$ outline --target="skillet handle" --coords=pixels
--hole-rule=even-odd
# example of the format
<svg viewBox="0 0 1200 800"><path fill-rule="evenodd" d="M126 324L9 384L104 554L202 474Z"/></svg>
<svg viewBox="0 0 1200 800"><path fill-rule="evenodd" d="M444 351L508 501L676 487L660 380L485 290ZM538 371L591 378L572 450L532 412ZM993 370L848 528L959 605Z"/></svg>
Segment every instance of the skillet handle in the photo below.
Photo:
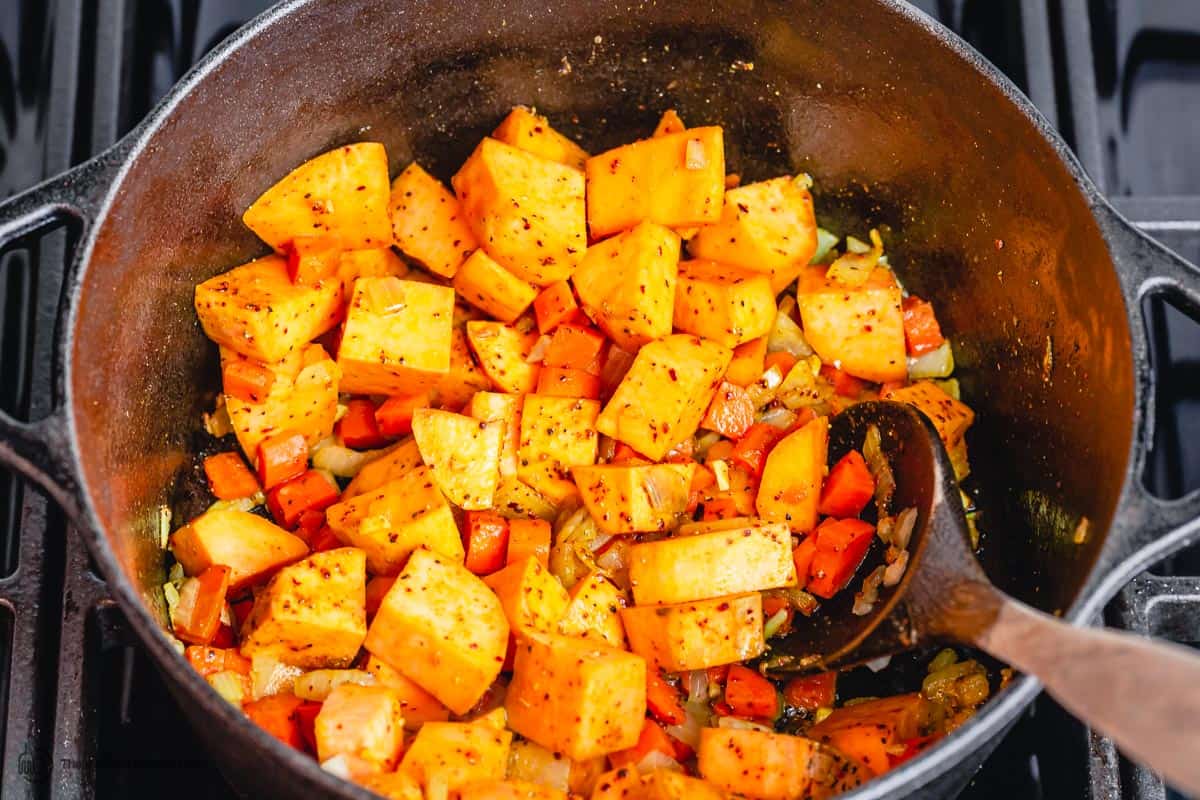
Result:
<svg viewBox="0 0 1200 800"><path fill-rule="evenodd" d="M1149 450L1153 440L1155 385L1142 310L1147 297L1159 296L1170 301L1193 319L1200 321L1200 269L1152 239L1110 207L1106 207L1109 239L1121 276L1129 318L1137 380L1143 388L1143 406L1131 469L1132 476L1115 528L1126 532L1112 555L1116 569L1111 582L1113 591L1127 579L1200 539L1200 489L1174 501L1156 498L1146 488L1142 479Z"/></svg>
<svg viewBox="0 0 1200 800"><path fill-rule="evenodd" d="M84 241L91 229L100 204L109 187L119 156L114 150L98 156L0 203L0 251L22 237L52 227L65 224L75 233L74 242ZM0 463L40 486L74 518L78 518L78 481L75 475L68 431L69 419L63 404L61 353L56 353L54 404L49 414L35 422L24 422L0 411ZM79 251L77 246L64 280L64 294L69 294L71 283L78 271Z"/></svg>

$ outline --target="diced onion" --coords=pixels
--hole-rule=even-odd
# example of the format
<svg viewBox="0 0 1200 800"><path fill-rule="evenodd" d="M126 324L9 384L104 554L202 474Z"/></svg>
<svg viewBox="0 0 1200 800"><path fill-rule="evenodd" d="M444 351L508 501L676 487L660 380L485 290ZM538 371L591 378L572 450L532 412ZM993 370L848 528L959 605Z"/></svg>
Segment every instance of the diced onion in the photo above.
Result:
<svg viewBox="0 0 1200 800"><path fill-rule="evenodd" d="M551 337L547 334L543 334L538 338L524 360L528 363L539 363L543 360L551 342Z"/></svg>
<svg viewBox="0 0 1200 800"><path fill-rule="evenodd" d="M359 451L339 445L335 443L331 443L313 450L312 455L312 461L314 468L327 471L336 477L345 478L353 478L367 464L388 452L388 448L375 450Z"/></svg>
<svg viewBox="0 0 1200 800"><path fill-rule="evenodd" d="M697 459L701 461L705 461L709 449L715 444L721 440L721 434L714 432L706 432L697 437L694 447L694 454Z"/></svg>
<svg viewBox="0 0 1200 800"><path fill-rule="evenodd" d="M908 357L907 366L909 379L914 381L924 379L941 379L950 376L955 367L952 349L948 341L944 341L938 348L917 357Z"/></svg>
<svg viewBox="0 0 1200 800"><path fill-rule="evenodd" d="M665 769L675 771L683 771L682 766L673 758L657 750L651 750L637 763L636 768L640 774L648 774L660 769Z"/></svg>
<svg viewBox="0 0 1200 800"><path fill-rule="evenodd" d="M917 519L917 508L907 508L897 516L891 535L891 544L898 549L904 550L908 547Z"/></svg>
<svg viewBox="0 0 1200 800"><path fill-rule="evenodd" d="M863 581L862 589L855 595L852 613L857 616L863 616L870 613L878 599L878 592L884 576L884 567L880 566L871 572Z"/></svg>
<svg viewBox="0 0 1200 800"><path fill-rule="evenodd" d="M909 553L906 549L898 552L897 559L886 567L883 574L883 585L889 587L897 585L900 581L907 567L909 559Z"/></svg>
<svg viewBox="0 0 1200 800"><path fill-rule="evenodd" d="M818 264L824 263L827 257L839 240L838 236L822 228L817 228L817 247L809 263Z"/></svg>
<svg viewBox="0 0 1200 800"><path fill-rule="evenodd" d="M875 481L875 498L878 514L886 515L895 487L894 476L882 448L882 437L878 427L874 425L870 425L864 438L863 451L864 458Z"/></svg>
<svg viewBox="0 0 1200 800"><path fill-rule="evenodd" d="M208 683L226 700L237 707L241 707L245 698L245 677L236 671L226 670L207 676Z"/></svg>
<svg viewBox="0 0 1200 800"><path fill-rule="evenodd" d="M295 680L304 672L300 668L284 664L273 657L261 654L255 654L251 660L250 678L251 686L251 699L258 700L264 697L292 691Z"/></svg>
<svg viewBox="0 0 1200 800"><path fill-rule="evenodd" d="M788 618L788 609L784 608L779 610L769 618L766 621L764 625L764 639L771 639L778 633Z"/></svg>
<svg viewBox="0 0 1200 800"><path fill-rule="evenodd" d="M260 493L253 496L226 500L218 500L213 502L208 509L210 511L224 511L231 510L249 512L259 505L263 502L256 498L262 497Z"/></svg>
<svg viewBox="0 0 1200 800"><path fill-rule="evenodd" d="M873 672L879 672L888 667L891 661L891 655L885 655L871 661L866 662L865 666L869 668Z"/></svg>
<svg viewBox="0 0 1200 800"><path fill-rule="evenodd" d="M871 246L850 236L846 238L847 252L833 261L827 272L827 279L849 288L860 288L869 278L883 254L883 246L881 238L877 230L870 230Z"/></svg>
<svg viewBox="0 0 1200 800"><path fill-rule="evenodd" d="M233 432L233 426L225 402L224 394L218 394L214 412L203 414L203 421L206 431L215 438L221 438Z"/></svg>
<svg viewBox="0 0 1200 800"><path fill-rule="evenodd" d="M806 358L814 353L806 339L800 326L786 313L781 308L775 319L774 324L768 338L767 353L780 352L787 352L797 359Z"/></svg>
<svg viewBox="0 0 1200 800"><path fill-rule="evenodd" d="M768 389L776 389L782 383L783 377L781 370L777 365L774 365L764 372L760 379L761 383Z"/></svg>
<svg viewBox="0 0 1200 800"><path fill-rule="evenodd" d="M761 423L767 424L782 430L787 430L795 423L797 416L794 412L785 406L779 407L777 406L766 410L759 414L757 421Z"/></svg>
<svg viewBox="0 0 1200 800"><path fill-rule="evenodd" d="M701 730L706 726L709 716L707 703L695 702L689 702L684 705L685 715L685 722L679 725L673 725L666 728L667 733L696 750L699 746Z"/></svg>
<svg viewBox="0 0 1200 800"><path fill-rule="evenodd" d="M355 669L318 669L303 674L295 678L292 690L295 695L301 699L323 702L337 686L349 683L366 686L376 684L375 674Z"/></svg>
<svg viewBox="0 0 1200 800"><path fill-rule="evenodd" d="M687 675L686 683L688 690L688 703L702 703L706 702L708 698L709 684L708 676L706 670L699 669L690 671Z"/></svg>
<svg viewBox="0 0 1200 800"><path fill-rule="evenodd" d="M685 153L685 167L689 170L700 170L705 168L708 164L708 159L702 142L698 139L689 139L686 144Z"/></svg>
<svg viewBox="0 0 1200 800"><path fill-rule="evenodd" d="M708 465L713 471L717 486L720 491L729 491L730 487L728 463L722 459L716 459Z"/></svg>
<svg viewBox="0 0 1200 800"><path fill-rule="evenodd" d="M507 776L511 779L525 781L540 784L562 792L568 792L571 764L571 760L555 753L531 741L519 741L513 743L509 751Z"/></svg>
<svg viewBox="0 0 1200 800"><path fill-rule="evenodd" d="M961 392L959 382L956 378L950 378L943 380L934 380L936 386L948 395L956 400L961 400Z"/></svg>
<svg viewBox="0 0 1200 800"><path fill-rule="evenodd" d="M751 730L763 732L774 732L774 729L768 726L735 717L727 716L718 717L717 723L717 727L726 729L743 730Z"/></svg>
<svg viewBox="0 0 1200 800"><path fill-rule="evenodd" d="M338 777L348 781L352 779L352 772L345 754L338 754L328 759L320 764L321 768L325 771Z"/></svg>

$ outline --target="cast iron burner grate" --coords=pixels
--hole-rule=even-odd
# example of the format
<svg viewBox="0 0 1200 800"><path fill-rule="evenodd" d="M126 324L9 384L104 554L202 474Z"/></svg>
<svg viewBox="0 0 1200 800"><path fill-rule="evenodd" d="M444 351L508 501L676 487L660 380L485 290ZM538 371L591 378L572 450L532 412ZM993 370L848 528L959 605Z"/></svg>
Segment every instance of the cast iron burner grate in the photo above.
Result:
<svg viewBox="0 0 1200 800"><path fill-rule="evenodd" d="M0 471L0 748L0 793L4 798L170 796L183 800L229 794L218 772L208 763L148 660L142 655L59 510ZM1200 261L1200 141L1192 135L1200 115L1200 5L1193 0L917 0L916 5L958 32L1009 75L1063 132L1088 170L1131 219L1193 261ZM0 197L18 191L101 150L133 126L200 56L269 3L265 0L9 0L0 3ZM1067 798L1154 800L1170 796L1158 779L1121 759L1109 741L1091 734L1046 698L1040 698L961 795L964 800ZM52 403L48 365L57 301L71 232L57 229L0 252L0 407L23 418L38 418ZM1162 395L1156 421L1156 445L1146 480L1161 495L1175 497L1200 486L1200 450L1184 446L1200 438L1200 329L1161 301L1146 310ZM1200 642L1200 547L1138 578L1107 610L1108 623L1189 643Z"/></svg>

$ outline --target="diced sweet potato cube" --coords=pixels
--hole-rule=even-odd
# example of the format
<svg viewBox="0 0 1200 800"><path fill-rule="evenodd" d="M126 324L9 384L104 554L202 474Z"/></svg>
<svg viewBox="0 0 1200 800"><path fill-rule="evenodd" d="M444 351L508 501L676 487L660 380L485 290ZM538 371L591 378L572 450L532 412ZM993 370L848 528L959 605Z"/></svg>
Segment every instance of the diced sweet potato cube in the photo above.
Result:
<svg viewBox="0 0 1200 800"><path fill-rule="evenodd" d="M400 701L394 690L384 686L368 686L346 683L337 686L324 701L315 719L314 727L318 760L323 761L337 755L346 755L361 759L385 771L393 769L398 762L403 743L404 725Z"/></svg>
<svg viewBox="0 0 1200 800"><path fill-rule="evenodd" d="M519 412L521 401L520 395L480 391L473 395L465 413L478 420L489 422L499 422L502 427L501 449L499 465L500 476L515 476L517 467L517 453L520 435Z"/></svg>
<svg viewBox="0 0 1200 800"><path fill-rule="evenodd" d="M405 278L409 273L409 268L399 256L389 247L383 248L345 251L341 253L336 272L337 277L342 283L344 297L348 298L352 296L355 281L359 278L370 277L388 277Z"/></svg>
<svg viewBox="0 0 1200 800"><path fill-rule="evenodd" d="M797 293L798 305L806 339L824 363L839 363L842 370L857 377L876 382L899 381L907 378L907 354L904 334L901 290L893 284L882 283L886 278L890 283L890 272L881 268L862 288L848 289L825 278L824 267L809 267L802 273Z"/></svg>
<svg viewBox="0 0 1200 800"><path fill-rule="evenodd" d="M748 593L666 605L637 606L623 609L621 615L632 651L672 673L738 662L760 655L765 650L761 595L758 591Z"/></svg>
<svg viewBox="0 0 1200 800"><path fill-rule="evenodd" d="M513 733L484 724L460 722L429 722L421 728L402 759L399 771L412 776L425 788L436 787L435 791L452 792L472 783L485 780L498 780L505 777ZM427 792L426 797L435 796Z"/></svg>
<svg viewBox="0 0 1200 800"><path fill-rule="evenodd" d="M292 349L306 343L334 327L341 318L343 298L340 281L331 279L314 286L295 285L289 278L285 259L272 255L241 265L201 283L195 288L194 303L197 314L207 336L215 342L249 358L268 363L281 361Z"/></svg>
<svg viewBox="0 0 1200 800"><path fill-rule="evenodd" d="M366 562L362 550L348 547L320 552L290 566L281 569L255 601L250 615L243 626L241 652L246 658L258 654L269 655L286 664L305 668L346 667L355 658L366 634L365 600Z"/></svg>
<svg viewBox="0 0 1200 800"><path fill-rule="evenodd" d="M509 628L502 606L491 590L465 567L423 548L414 552L383 601L367 633L365 648L423 687L454 712L464 714L484 695L501 670L508 644Z"/></svg>
<svg viewBox="0 0 1200 800"><path fill-rule="evenodd" d="M886 772L891 766L891 751L928 730L934 710L934 705L919 693L912 693L871 700L834 710L824 719L809 729L808 736L828 744L869 771L868 777Z"/></svg>
<svg viewBox="0 0 1200 800"><path fill-rule="evenodd" d="M441 378L433 389L431 395L434 402L448 408L462 408L476 392L492 388L492 382L476 361L472 354L466 333L460 328L454 328L451 333L450 367L448 372Z"/></svg>
<svg viewBox="0 0 1200 800"><path fill-rule="evenodd" d="M768 454L756 498L756 510L763 519L786 523L794 533L806 533L816 527L818 503L826 468L829 423L827 417L819 417L781 439Z"/></svg>
<svg viewBox="0 0 1200 800"><path fill-rule="evenodd" d="M638 352L633 363L595 423L599 431L630 446L636 451L655 461L662 460L674 445L694 435L733 354L728 347L687 334L674 334L646 345Z"/></svg>
<svg viewBox="0 0 1200 800"><path fill-rule="evenodd" d="M974 421L974 413L968 406L944 392L937 384L931 381L919 381L908 386L888 391L885 399L911 404L930 418L947 448L952 450L960 445L967 430Z"/></svg>
<svg viewBox="0 0 1200 800"><path fill-rule="evenodd" d="M225 397L226 409L240 446L250 462L254 462L259 443L269 436L283 430L290 430L303 434L309 447L332 435L337 412L340 370L319 344L309 344L292 350L280 361L264 366L274 377L267 395L260 403L249 402L227 393ZM243 361L245 357L222 346L220 352L223 366L234 361Z"/></svg>
<svg viewBox="0 0 1200 800"><path fill-rule="evenodd" d="M636 655L580 639L559 635L529 634L518 643L513 676L505 702L511 729L547 748L580 761L631 747L637 742L645 713L646 691L646 669L644 660Z"/></svg>
<svg viewBox="0 0 1200 800"><path fill-rule="evenodd" d="M680 263L674 310L674 328L733 347L769 333L776 315L775 294L766 275L733 268L713 261L693 260Z"/></svg>
<svg viewBox="0 0 1200 800"><path fill-rule="evenodd" d="M582 171L589 154L576 143L551 127L547 118L523 106L516 106L492 134L492 138L521 149L548 160L563 164Z"/></svg>
<svg viewBox="0 0 1200 800"><path fill-rule="evenodd" d="M503 431L500 423L482 422L471 417L440 410L422 408L415 411L413 419L413 434L424 462L431 470L435 483L452 503L466 510L483 510L491 507L499 473L499 463Z"/></svg>
<svg viewBox="0 0 1200 800"><path fill-rule="evenodd" d="M477 239L492 258L522 280L542 286L567 278L583 256L587 243L584 202L585 190L583 175L576 169L550 161L492 138L484 138L452 181L470 226Z"/></svg>
<svg viewBox="0 0 1200 800"><path fill-rule="evenodd" d="M369 655L363 667L364 671L375 676L375 680L379 685L388 687L399 697L401 712L406 730L415 731L427 722L448 721L450 713L448 708L418 685L375 655Z"/></svg>
<svg viewBox="0 0 1200 800"><path fill-rule="evenodd" d="M406 438L382 456L365 464L342 493L342 502L375 490L392 481L399 479L423 464L416 442L411 438Z"/></svg>
<svg viewBox="0 0 1200 800"><path fill-rule="evenodd" d="M392 241L388 218L389 174L386 152L382 143L360 142L330 150L300 165L261 195L243 214L242 221L262 239L277 250L296 237L318 235L337 239L346 250L385 247Z"/></svg>
<svg viewBox="0 0 1200 800"><path fill-rule="evenodd" d="M620 649L625 649L625 634L620 612L626 602L624 593L604 576L601 571L595 570L577 583L570 592L570 600L558 623L558 633L601 642Z"/></svg>
<svg viewBox="0 0 1200 800"><path fill-rule="evenodd" d="M597 454L596 422L600 407L599 401L528 394L524 396L521 416L517 476L555 504L576 492L569 471L571 467L594 464Z"/></svg>
<svg viewBox="0 0 1200 800"><path fill-rule="evenodd" d="M603 531L614 534L665 530L673 526L677 516L685 511L689 499L690 487L695 464L662 463L645 465L598 465L573 467L572 474L584 503Z"/></svg>
<svg viewBox="0 0 1200 800"><path fill-rule="evenodd" d="M671 332L673 307L676 300L676 275L680 249L679 236L668 228L651 222L642 222L631 230L590 246L572 280L585 310L620 348L632 351L652 340L661 338Z"/></svg>
<svg viewBox="0 0 1200 800"><path fill-rule="evenodd" d="M383 772L370 774L357 778L356 782L376 794L389 800L425 800L425 796L419 782L409 774L398 772Z"/></svg>
<svg viewBox="0 0 1200 800"><path fill-rule="evenodd" d="M796 574L791 552L791 536L786 524L753 520L743 527L636 544L630 548L629 563L632 591L637 605L676 603L795 585Z"/></svg>
<svg viewBox="0 0 1200 800"><path fill-rule="evenodd" d="M389 207L392 241L405 255L420 263L431 272L446 278L453 277L465 259L478 245L454 194L415 162L398 175L391 187Z"/></svg>
<svg viewBox="0 0 1200 800"><path fill-rule="evenodd" d="M531 284L518 278L489 257L483 249L474 251L461 266L453 281L453 286L463 299L493 317L505 322L513 322L532 304L538 293L538 289Z"/></svg>
<svg viewBox="0 0 1200 800"><path fill-rule="evenodd" d="M725 177L723 135L721 127L701 127L627 144L592 157L586 162L588 224L592 237L601 238L615 232L628 229L645 219L668 227L710 224L720 219Z"/></svg>
<svg viewBox="0 0 1200 800"><path fill-rule="evenodd" d="M732 188L726 192L719 222L702 228L689 242L688 249L693 256L769 275L773 291L778 292L785 288L809 262L817 247L817 230L811 194L790 176Z"/></svg>
<svg viewBox="0 0 1200 800"><path fill-rule="evenodd" d="M535 557L528 557L523 560L512 564L484 578L484 582L498 597L508 619L510 630L518 636L533 632L549 633L555 630L569 603L568 593L556 577L551 574Z"/></svg>
<svg viewBox="0 0 1200 800"><path fill-rule="evenodd" d="M535 782L511 780L490 780L472 783L459 790L456 800L568 800L568 793Z"/></svg>
<svg viewBox="0 0 1200 800"><path fill-rule="evenodd" d="M723 790L737 793L753 800L791 800L802 797L829 798L855 787L867 779L860 768L813 740L793 735L745 729L702 728L698 751L698 766L701 777Z"/></svg>
<svg viewBox="0 0 1200 800"><path fill-rule="evenodd" d="M642 785L642 776L635 765L610 770L604 773L598 778L590 800L633 800L641 797Z"/></svg>
<svg viewBox="0 0 1200 800"><path fill-rule="evenodd" d="M544 567L548 566L552 530L549 522L545 519L525 517L527 518L509 518L509 540L506 558L506 564L513 564L527 557L533 557Z"/></svg>
<svg viewBox="0 0 1200 800"><path fill-rule="evenodd" d="M505 393L520 394L532 392L536 386L538 367L525 361L538 336L531 332L524 332L513 326L498 322L480 320L467 322L466 330L469 343L478 358L482 369L497 389Z"/></svg>
<svg viewBox="0 0 1200 800"><path fill-rule="evenodd" d="M450 365L454 292L448 287L389 277L358 279L350 302L337 360L342 370L341 391L359 394L410 394L432 387L448 372Z"/></svg>
<svg viewBox="0 0 1200 800"><path fill-rule="evenodd" d="M750 386L760 379L764 371L764 366L768 337L762 336L737 346L725 374L725 380L738 386L745 388Z"/></svg>
<svg viewBox="0 0 1200 800"><path fill-rule="evenodd" d="M659 768L644 777L643 790L645 800L726 800L727 794L706 781L673 770Z"/></svg>
<svg viewBox="0 0 1200 800"><path fill-rule="evenodd" d="M339 538L363 550L372 573L378 575L396 575L412 552L419 547L426 547L454 561L461 562L465 555L453 512L437 484L432 470L426 466L421 466L378 488L331 506L326 513L327 523Z"/></svg>
<svg viewBox="0 0 1200 800"><path fill-rule="evenodd" d="M308 547L302 539L286 531L260 516L247 512L229 509L211 509L172 534L169 547L188 575L199 575L214 564L230 567L230 591L237 591L280 567L298 560L308 553Z"/></svg>
<svg viewBox="0 0 1200 800"><path fill-rule="evenodd" d="M668 109L661 117L651 137L659 137L682 132L686 130L686 125L674 109Z"/></svg>

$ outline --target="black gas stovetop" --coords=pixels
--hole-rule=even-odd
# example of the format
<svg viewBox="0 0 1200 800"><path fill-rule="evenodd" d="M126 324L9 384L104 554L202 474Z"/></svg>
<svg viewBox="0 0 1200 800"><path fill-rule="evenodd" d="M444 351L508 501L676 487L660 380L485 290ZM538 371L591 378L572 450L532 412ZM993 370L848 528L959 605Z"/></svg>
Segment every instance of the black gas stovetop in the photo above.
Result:
<svg viewBox="0 0 1200 800"><path fill-rule="evenodd" d="M230 791L202 753L149 662L139 651L62 513L6 473L0 475L0 797L134 797L168 795L176 800L229 795ZM1128 217L1191 261L1200 263L1200 19L1200 0L921 0L915 4L959 33L1012 78L1062 132L1094 179ZM265 0L0 0L0 198L86 159L130 129L195 61L269 2ZM1041 697L961 796L965 800L1072 800L1165 799L1171 795L1153 776L1121 759L1113 747ZM0 253L0 408L28 420L46 412L50 402L49 353L68 234L59 230ZM1154 452L1146 480L1162 496L1176 497L1200 486L1200 419L1200 328L1160 301L1146 308L1161 390ZM1107 623L1195 644L1200 642L1200 552L1199 547L1139 578L1106 610Z"/></svg>

